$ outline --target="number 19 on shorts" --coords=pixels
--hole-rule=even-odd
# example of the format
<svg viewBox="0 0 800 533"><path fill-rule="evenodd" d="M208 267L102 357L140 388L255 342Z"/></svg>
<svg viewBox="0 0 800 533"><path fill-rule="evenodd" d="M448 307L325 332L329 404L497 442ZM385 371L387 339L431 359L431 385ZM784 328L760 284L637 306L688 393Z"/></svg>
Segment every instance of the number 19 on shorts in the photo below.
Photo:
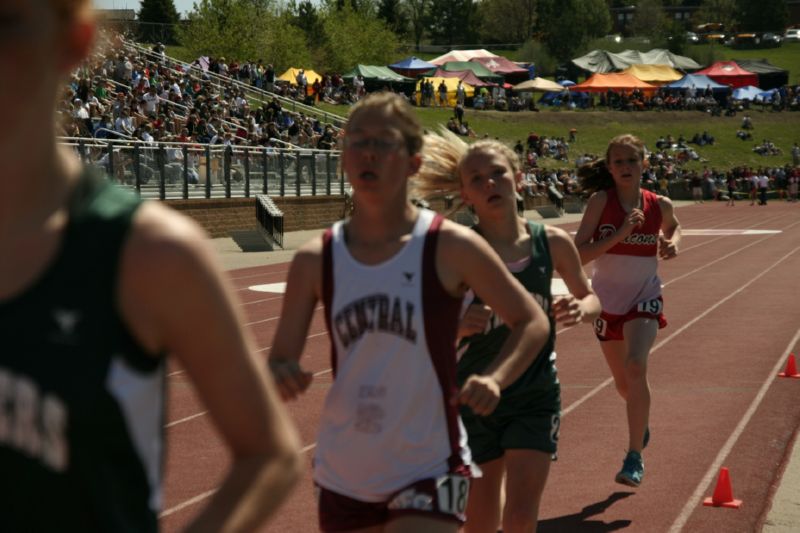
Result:
<svg viewBox="0 0 800 533"><path fill-rule="evenodd" d="M463 476L452 474L448 474L437 479L437 489L438 503L440 512L462 517L466 509L470 483L469 479Z"/></svg>

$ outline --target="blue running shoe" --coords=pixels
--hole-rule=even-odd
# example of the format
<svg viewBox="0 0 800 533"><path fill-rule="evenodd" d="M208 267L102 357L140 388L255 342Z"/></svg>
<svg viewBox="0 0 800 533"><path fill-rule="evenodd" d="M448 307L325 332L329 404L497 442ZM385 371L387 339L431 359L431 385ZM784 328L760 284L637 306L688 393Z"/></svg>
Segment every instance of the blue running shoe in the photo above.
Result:
<svg viewBox="0 0 800 533"><path fill-rule="evenodd" d="M649 426L647 426L645 431L643 439L643 449L646 448L650 440L650 433Z"/></svg>
<svg viewBox="0 0 800 533"><path fill-rule="evenodd" d="M640 453L633 451L629 451L626 456L623 462L622 470L616 475L615 482L633 487L638 487L641 483L643 477L644 469L643 461Z"/></svg>

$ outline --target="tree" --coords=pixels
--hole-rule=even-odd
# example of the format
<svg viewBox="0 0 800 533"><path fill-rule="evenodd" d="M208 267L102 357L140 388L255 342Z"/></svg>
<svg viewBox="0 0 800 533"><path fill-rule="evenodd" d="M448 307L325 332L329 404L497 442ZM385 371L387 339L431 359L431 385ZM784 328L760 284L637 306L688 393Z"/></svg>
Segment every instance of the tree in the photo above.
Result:
<svg viewBox="0 0 800 533"><path fill-rule="evenodd" d="M654 40L660 40L665 36L668 30L668 21L661 0L639 0L635 12L633 20L630 26L631 33L636 36L648 37Z"/></svg>
<svg viewBox="0 0 800 533"><path fill-rule="evenodd" d="M434 43L450 45L460 43L469 43L475 38L476 6L473 0L431 0L428 16L427 29Z"/></svg>
<svg viewBox="0 0 800 533"><path fill-rule="evenodd" d="M536 18L536 0L483 0L478 5L478 20L480 20L480 32L482 42L522 43L533 35L534 25Z"/></svg>
<svg viewBox="0 0 800 533"><path fill-rule="evenodd" d="M406 33L407 27L406 17L404 11L404 7L401 0L379 0L377 8L377 16L384 21L388 28L398 35L402 35Z"/></svg>
<svg viewBox="0 0 800 533"><path fill-rule="evenodd" d="M741 29L749 31L777 31L782 32L788 22L788 11L786 0L761 0L757 2L750 0L736 0L740 15Z"/></svg>
<svg viewBox="0 0 800 533"><path fill-rule="evenodd" d="M138 37L140 41L152 43L157 42L172 44L176 44L175 31L175 26L179 21L179 16L175 6L173 0L142 0L140 10L138 14L139 26Z"/></svg>
<svg viewBox="0 0 800 533"><path fill-rule="evenodd" d="M611 20L606 0L539 0L538 5L537 27L548 50L558 61L563 62L571 60L593 38L605 35L611 30Z"/></svg>
<svg viewBox="0 0 800 533"><path fill-rule="evenodd" d="M323 48L326 67L334 71L343 72L351 69L358 63L384 65L388 64L394 59L399 48L399 42L396 35L386 27L384 22L367 13L355 10L347 2L342 9L329 9L324 19L324 41Z"/></svg>
<svg viewBox="0 0 800 533"><path fill-rule="evenodd" d="M186 26L178 30L181 43L197 56L208 55L243 61L261 59L273 64L278 69L299 65L309 65L311 57L304 33L294 25L286 12L279 12L262 0L199 0L189 14Z"/></svg>
<svg viewBox="0 0 800 533"><path fill-rule="evenodd" d="M405 5L409 16L409 20L412 34L414 39L416 50L419 50L422 36L426 27L429 0L405 0Z"/></svg>

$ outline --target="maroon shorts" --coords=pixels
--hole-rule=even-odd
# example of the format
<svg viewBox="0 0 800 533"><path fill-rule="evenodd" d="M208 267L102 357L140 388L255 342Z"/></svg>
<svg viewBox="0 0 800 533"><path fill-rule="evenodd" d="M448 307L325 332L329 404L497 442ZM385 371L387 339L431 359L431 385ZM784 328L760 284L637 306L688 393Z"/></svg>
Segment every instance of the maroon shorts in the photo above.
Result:
<svg viewBox="0 0 800 533"><path fill-rule="evenodd" d="M624 324L629 321L638 318L643 318L658 319L659 330L667 326L667 321L663 313L663 298L659 296L658 298L641 302L635 306L626 313L621 315L608 313L603 311L594 323L595 334L600 341L619 340L624 340L623 330Z"/></svg>
<svg viewBox="0 0 800 533"><path fill-rule="evenodd" d="M451 473L439 477L420 480L398 491L382 502L363 502L318 486L319 529L324 532L346 531L376 526L387 523L398 516L417 515L453 522L460 525L466 521L465 513L470 483L469 476Z"/></svg>

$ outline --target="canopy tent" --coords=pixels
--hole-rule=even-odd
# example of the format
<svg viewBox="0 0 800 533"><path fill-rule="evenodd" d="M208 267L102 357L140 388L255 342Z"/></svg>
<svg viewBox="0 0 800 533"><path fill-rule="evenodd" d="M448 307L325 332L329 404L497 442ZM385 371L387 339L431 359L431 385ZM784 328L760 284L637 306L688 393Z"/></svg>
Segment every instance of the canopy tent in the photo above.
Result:
<svg viewBox="0 0 800 533"><path fill-rule="evenodd" d="M681 79L666 85L663 87L683 90L691 88L694 88L698 90L704 90L710 87L714 91L726 91L730 90L730 87L716 82L707 76L699 74L688 74Z"/></svg>
<svg viewBox="0 0 800 533"><path fill-rule="evenodd" d="M452 61L469 61L474 58L493 57L500 57L484 49L476 49L472 50L454 50L429 61L436 65L442 65L445 63Z"/></svg>
<svg viewBox="0 0 800 533"><path fill-rule="evenodd" d="M649 83L658 84L667 83L681 79L683 75L668 65L657 65L633 64L622 72L632 75L641 80Z"/></svg>
<svg viewBox="0 0 800 533"><path fill-rule="evenodd" d="M461 71L451 71L453 72L446 71L438 67L435 72L431 75L435 77L456 78L462 80L462 82L474 86L472 87L495 86L498 85L478 79L473 72L469 70Z"/></svg>
<svg viewBox="0 0 800 533"><path fill-rule="evenodd" d="M494 57L486 58L477 57L470 60L470 61L479 63L492 72L499 75L517 77L524 76L526 79L528 75L528 69L520 67L515 63L502 56L498 56Z"/></svg>
<svg viewBox="0 0 800 533"><path fill-rule="evenodd" d="M655 91L658 87L647 83L629 74L623 73L598 73L593 75L583 82L569 87L569 91L604 92L608 90L622 90L627 91L637 89L644 91Z"/></svg>
<svg viewBox="0 0 800 533"><path fill-rule="evenodd" d="M732 86L734 88L758 84L758 76L755 74L742 68L734 62L730 61L721 61L713 64L705 69L695 72L695 74L703 74L720 83Z"/></svg>
<svg viewBox="0 0 800 533"><path fill-rule="evenodd" d="M345 81L351 82L355 76L359 75L363 77L365 90L369 92L382 89L388 86L409 95L412 92L415 80L412 78L402 76L385 66L363 65L359 64L351 71L341 76Z"/></svg>
<svg viewBox="0 0 800 533"><path fill-rule="evenodd" d="M557 82L560 88L556 91L544 93L539 100L539 104L559 106L566 102L575 102L578 107L582 108L586 108L590 103L591 98L588 92L573 92L568 89L577 84L575 82L567 79L563 79Z"/></svg>
<svg viewBox="0 0 800 533"><path fill-rule="evenodd" d="M732 94L732 97L737 100L746 100L753 101L763 93L763 90L755 86L749 85L748 86L740 87L734 90Z"/></svg>
<svg viewBox="0 0 800 533"><path fill-rule="evenodd" d="M390 65L388 67L402 76L415 77L436 67L436 65L420 59L414 56L411 56L407 58Z"/></svg>
<svg viewBox="0 0 800 533"><path fill-rule="evenodd" d="M502 76L495 74L479 63L471 61L450 61L439 66L439 69L451 72L468 70L473 72L474 75L480 79L498 82L502 82Z"/></svg>
<svg viewBox="0 0 800 533"><path fill-rule="evenodd" d="M447 91L447 96L448 106L453 107L457 104L456 95L456 90L460 80L454 77L450 78L444 77L426 77L417 81L416 88L416 101L418 106L420 104L421 96L421 84L423 80L429 81L433 83L435 97L434 100L438 102L438 89L441 82L444 81ZM466 83L462 82L462 87L464 88L466 97L472 97L474 94L474 87Z"/></svg>
<svg viewBox="0 0 800 533"><path fill-rule="evenodd" d="M754 73L758 75L758 86L765 89L778 88L789 84L789 74L787 70L778 67L771 64L765 59L734 59L733 61L746 70Z"/></svg>
<svg viewBox="0 0 800 533"><path fill-rule="evenodd" d="M311 86L317 80L322 81L322 76L312 70L308 69L292 68L294 67L288 69L276 79L288 82L292 85L297 85L296 79L299 72L303 69L308 85Z"/></svg>
<svg viewBox="0 0 800 533"><path fill-rule="evenodd" d="M358 75L362 76L366 80L388 82L412 82L412 79L401 75L395 72L387 67L383 66L363 65L359 64L351 71L341 77L345 80L351 80Z"/></svg>
<svg viewBox="0 0 800 533"><path fill-rule="evenodd" d="M614 53L604 50L595 50L583 56L573 59L572 63L585 70L595 73L605 73L625 69L634 64L657 65L666 65L676 69L685 70L699 69L700 65L690 58L678 55L663 49L654 49L647 52L642 52L630 49L620 53Z"/></svg>
<svg viewBox="0 0 800 533"><path fill-rule="evenodd" d="M513 89L520 92L524 91L545 92L560 92L565 90L567 88L557 83L540 77L533 78L535 79L525 81L514 86Z"/></svg>

